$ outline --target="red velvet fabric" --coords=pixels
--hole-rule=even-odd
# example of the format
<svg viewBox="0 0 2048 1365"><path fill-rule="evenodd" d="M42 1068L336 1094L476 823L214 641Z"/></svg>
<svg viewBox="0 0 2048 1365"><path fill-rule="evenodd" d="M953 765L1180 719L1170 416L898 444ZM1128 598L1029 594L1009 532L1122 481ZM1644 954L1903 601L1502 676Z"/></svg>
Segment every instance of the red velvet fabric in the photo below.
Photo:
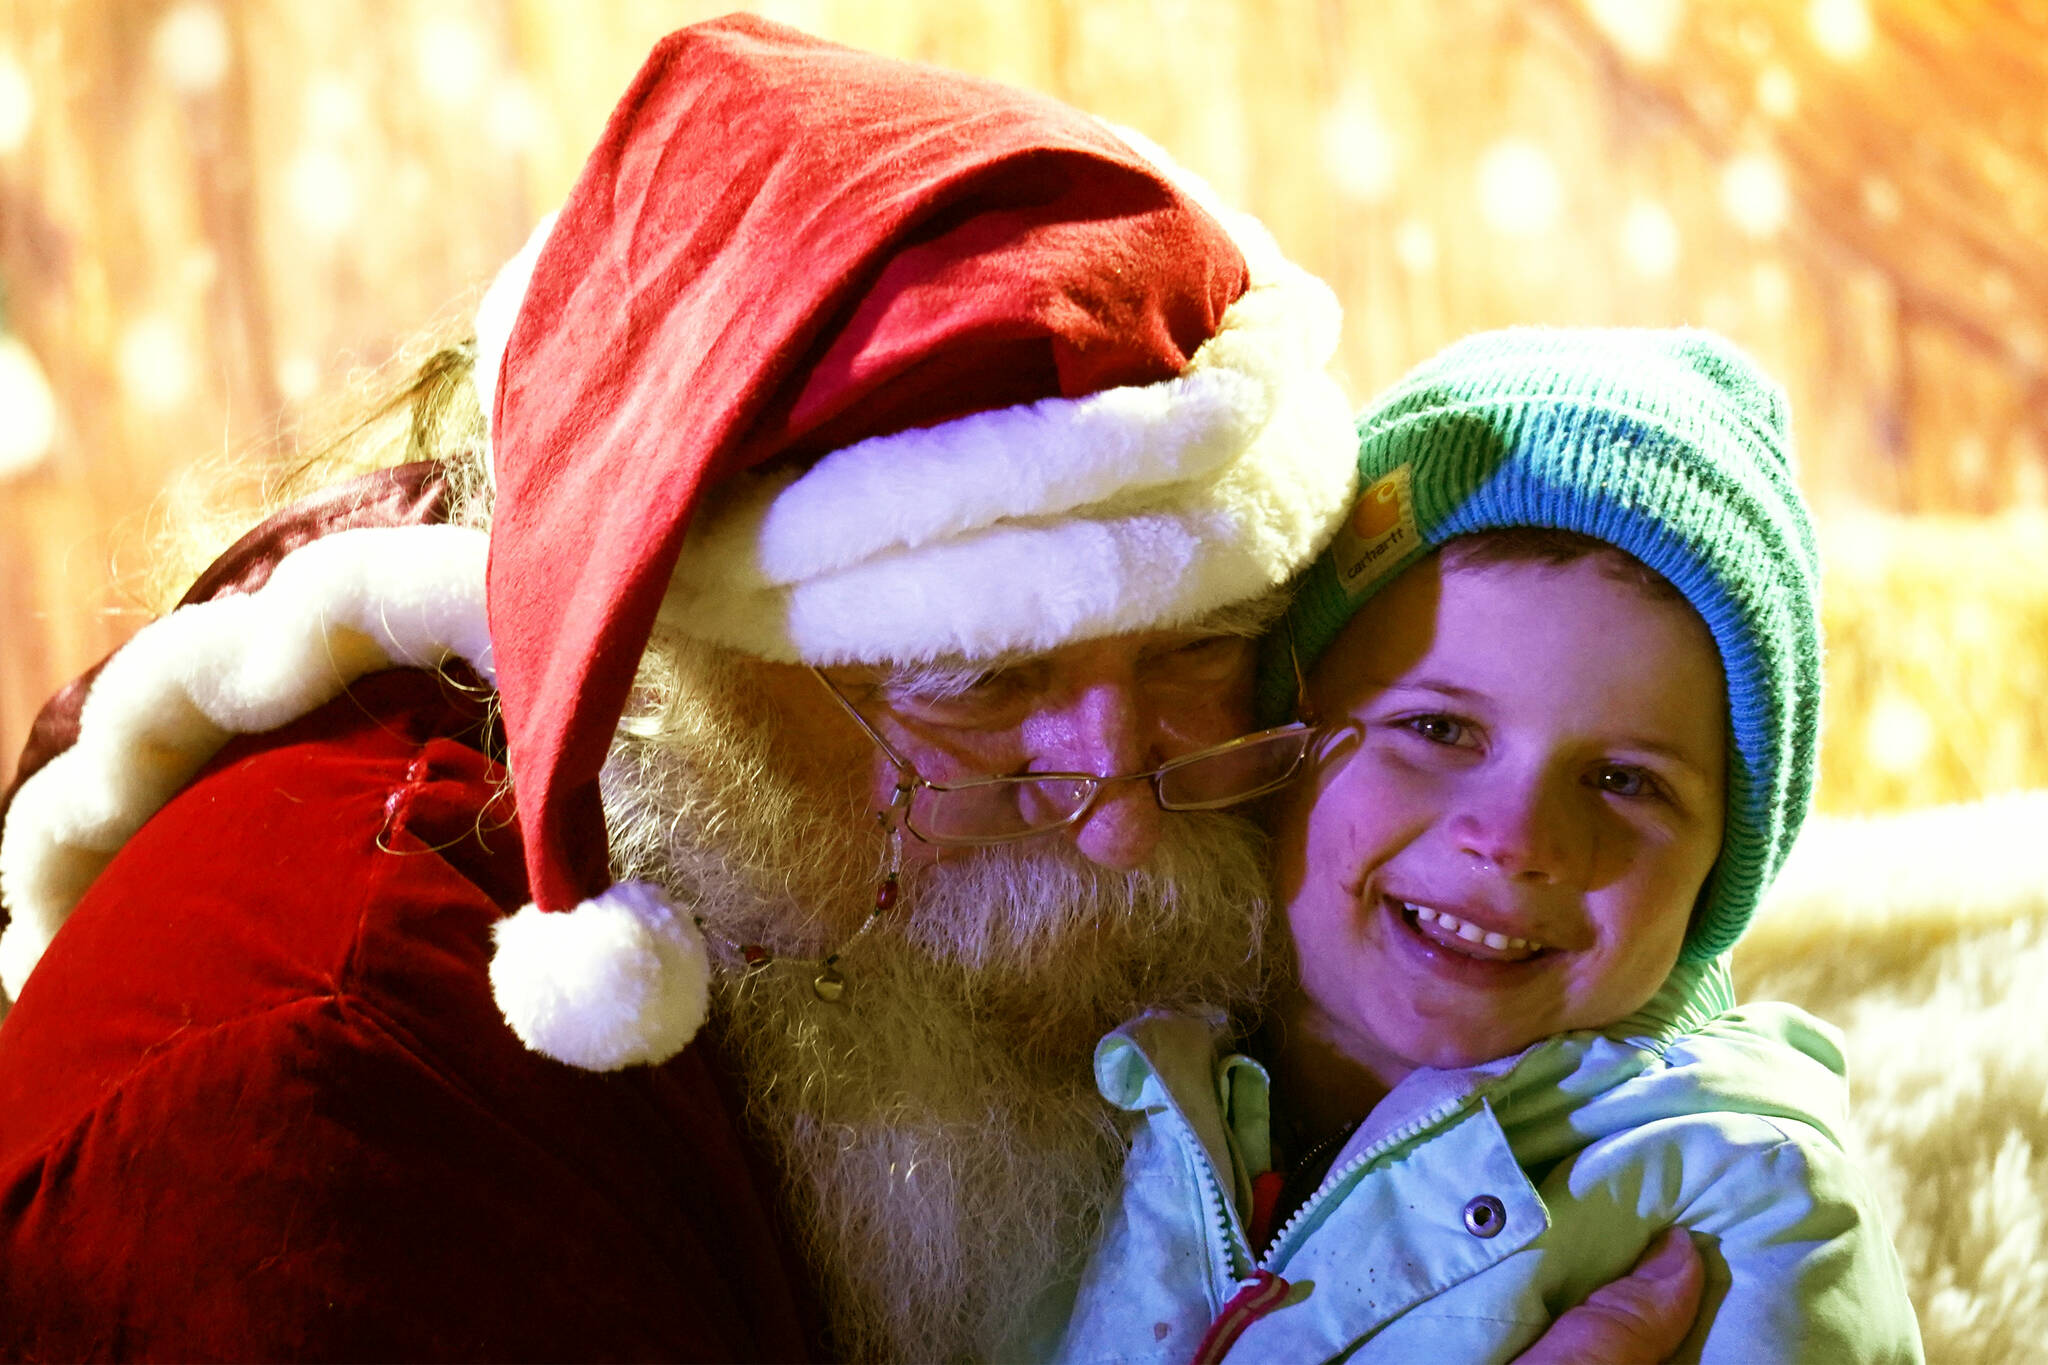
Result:
<svg viewBox="0 0 2048 1365"><path fill-rule="evenodd" d="M504 357L492 428L497 480L488 593L497 670L522 797L531 883L542 908L565 910L608 884L596 778L695 507L722 478L770 460L806 461L856 441L990 409L1175 377L1249 283L1245 262L1222 227L1097 121L1038 95L837 46L751 16L737 15L677 32L659 43L610 118L541 253Z"/></svg>
<svg viewBox="0 0 2048 1365"><path fill-rule="evenodd" d="M770 1202L772 1185L734 1123L731 1086L706 1040L662 1067L587 1074L525 1051L497 1014L486 978L491 924L526 898L521 846L499 764L485 753L482 702L439 675L395 670L362 680L335 702L277 732L234 742L124 848L63 928L0 1029L0 1358L29 1360L804 1359L812 1354L809 1313Z"/></svg>
<svg viewBox="0 0 2048 1365"><path fill-rule="evenodd" d="M284 555L329 533L359 527L431 524L445 521L451 497L446 470L435 462L417 462L374 471L318 492L277 512L246 534L219 556L181 598L181 606L260 589ZM76 742L83 703L111 654L54 694L37 713L12 780L0 796L0 825L22 784ZM0 901L0 929L10 920L8 908Z"/></svg>

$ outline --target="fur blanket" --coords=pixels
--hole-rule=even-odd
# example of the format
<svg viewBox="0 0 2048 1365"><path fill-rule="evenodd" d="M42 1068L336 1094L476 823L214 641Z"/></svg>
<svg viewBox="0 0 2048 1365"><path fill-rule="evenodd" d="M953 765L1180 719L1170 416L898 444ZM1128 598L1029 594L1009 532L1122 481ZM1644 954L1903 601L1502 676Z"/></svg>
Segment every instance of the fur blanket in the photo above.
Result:
<svg viewBox="0 0 2048 1365"><path fill-rule="evenodd" d="M2048 789L1888 816L1811 820L1767 906L1735 953L1736 986L1745 998L1790 1000L1835 1023L1846 1032L1858 1153L1880 1189L1932 1362L2032 1362L2048 1360L2048 965Z"/></svg>

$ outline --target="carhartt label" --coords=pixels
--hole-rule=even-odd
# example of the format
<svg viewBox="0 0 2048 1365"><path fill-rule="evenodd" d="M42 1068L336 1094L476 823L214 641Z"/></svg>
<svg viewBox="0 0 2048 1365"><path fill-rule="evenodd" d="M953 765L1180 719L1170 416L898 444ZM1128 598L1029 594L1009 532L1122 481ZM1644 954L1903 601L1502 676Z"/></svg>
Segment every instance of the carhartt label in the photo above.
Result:
<svg viewBox="0 0 2048 1365"><path fill-rule="evenodd" d="M1404 464L1375 481L1360 494L1345 525L1340 530L1331 549L1342 587L1355 598L1369 591L1421 542L1413 510L1410 467Z"/></svg>

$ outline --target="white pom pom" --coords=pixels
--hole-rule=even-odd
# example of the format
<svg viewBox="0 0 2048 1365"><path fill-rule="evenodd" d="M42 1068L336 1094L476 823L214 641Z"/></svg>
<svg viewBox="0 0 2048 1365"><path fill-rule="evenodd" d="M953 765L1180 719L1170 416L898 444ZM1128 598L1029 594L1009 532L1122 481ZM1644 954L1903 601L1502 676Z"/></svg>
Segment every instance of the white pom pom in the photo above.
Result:
<svg viewBox="0 0 2048 1365"><path fill-rule="evenodd" d="M532 1050L569 1065L596 1072L667 1061L690 1041L707 1016L710 965L701 931L649 882L622 882L566 912L546 912L531 904L496 925L490 974L495 1000L514 1033Z"/></svg>

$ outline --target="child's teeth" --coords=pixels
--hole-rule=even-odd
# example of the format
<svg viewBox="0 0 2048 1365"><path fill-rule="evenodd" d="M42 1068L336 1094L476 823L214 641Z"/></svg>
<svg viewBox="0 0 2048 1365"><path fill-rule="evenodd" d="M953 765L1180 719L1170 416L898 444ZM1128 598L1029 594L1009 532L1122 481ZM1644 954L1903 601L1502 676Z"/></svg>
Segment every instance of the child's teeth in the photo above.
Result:
<svg viewBox="0 0 2048 1365"><path fill-rule="evenodd" d="M1521 951L1531 949L1541 949L1543 945L1523 938L1486 930L1449 914L1425 905L1403 901L1401 905L1421 923L1438 925L1446 931L1466 941L1480 943L1495 951Z"/></svg>

